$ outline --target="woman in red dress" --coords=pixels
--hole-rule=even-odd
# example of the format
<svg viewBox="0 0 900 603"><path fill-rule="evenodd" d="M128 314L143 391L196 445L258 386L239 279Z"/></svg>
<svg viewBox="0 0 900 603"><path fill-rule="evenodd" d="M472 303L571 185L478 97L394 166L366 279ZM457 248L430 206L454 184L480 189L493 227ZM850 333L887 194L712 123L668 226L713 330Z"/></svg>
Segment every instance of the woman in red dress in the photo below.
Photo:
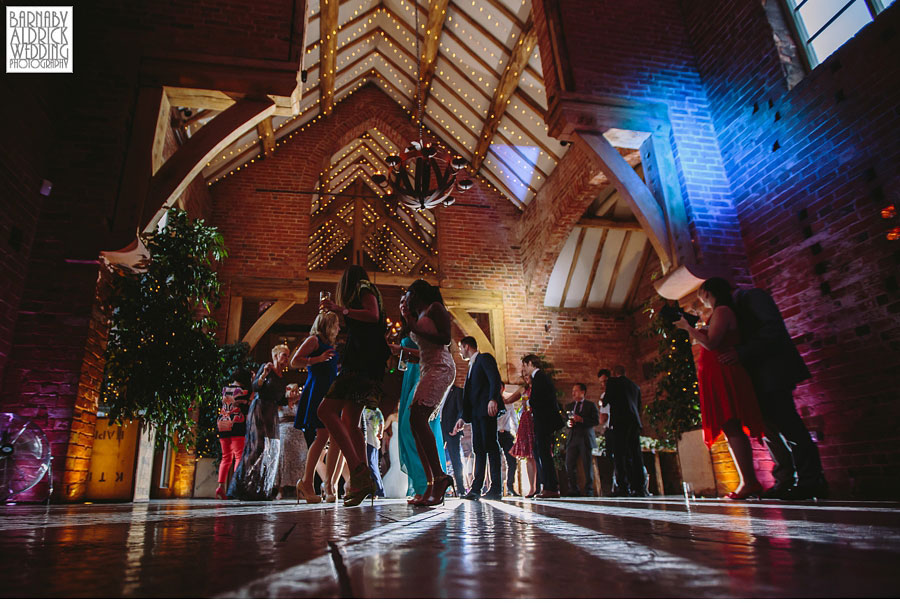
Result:
<svg viewBox="0 0 900 603"><path fill-rule="evenodd" d="M521 404L520 409L521 414L513 446L510 450L510 454L518 459L524 459L529 488L529 492L523 495L527 498L533 497L536 491L536 462L534 456L534 447L533 416L529 401L531 393L531 375L523 373L524 384L509 397L504 397L504 404L512 404L519 400Z"/></svg>
<svg viewBox="0 0 900 603"><path fill-rule="evenodd" d="M763 434L763 421L750 377L741 364L722 364L717 355L739 344L740 338L730 285L725 279L711 278L702 283L697 296L705 306L712 309L707 330L694 328L682 317L675 326L686 330L701 347L697 367L697 372L704 439L710 447L721 431L725 433L726 439L740 478L739 488L726 496L731 499L741 499L760 494L763 489L755 474L751 447L748 435L759 436Z"/></svg>

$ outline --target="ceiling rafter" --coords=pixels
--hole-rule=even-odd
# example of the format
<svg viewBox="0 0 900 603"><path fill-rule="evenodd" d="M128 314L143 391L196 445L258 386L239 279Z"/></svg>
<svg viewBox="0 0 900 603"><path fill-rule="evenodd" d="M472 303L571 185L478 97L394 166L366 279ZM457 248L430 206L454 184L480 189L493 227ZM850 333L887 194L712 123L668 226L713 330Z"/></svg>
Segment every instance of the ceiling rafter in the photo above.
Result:
<svg viewBox="0 0 900 603"><path fill-rule="evenodd" d="M552 160L558 162L562 157L556 153L541 140L536 136L534 135L511 114L505 114L504 116L515 126L537 144L548 156Z"/></svg>
<svg viewBox="0 0 900 603"><path fill-rule="evenodd" d="M349 151L344 158L340 160L329 168L329 173L339 173L349 168L351 164L355 162L357 158L362 157L377 170L386 170L387 168L383 158L378 155L375 150L368 146L363 139L355 139L359 143Z"/></svg>
<svg viewBox="0 0 900 603"><path fill-rule="evenodd" d="M260 145L264 158L269 158L274 154L276 141L274 133L272 117L270 116L257 124L257 131L259 138Z"/></svg>
<svg viewBox="0 0 900 603"><path fill-rule="evenodd" d="M498 138L513 150L519 157L523 161L531 168L539 173L544 180L548 179L548 174L541 169L537 164L521 152L518 145L513 144L505 135L502 131L499 131L495 134L495 138Z"/></svg>
<svg viewBox="0 0 900 603"><path fill-rule="evenodd" d="M334 88L336 75L335 69L337 50L337 34L340 28L338 21L339 5L339 0L321 0L320 41L322 45L320 52L320 60L321 70L319 76L321 95L320 111L324 115L328 115L334 110Z"/></svg>
<svg viewBox="0 0 900 603"><path fill-rule="evenodd" d="M492 156L495 161L503 165L515 179L534 194L538 191L532 187L529 183L524 181L520 175L499 155L491 149L487 150Z"/></svg>
<svg viewBox="0 0 900 603"><path fill-rule="evenodd" d="M601 237L595 253L589 278L584 293L581 304L581 307L587 307L589 297L595 281L609 230L605 230L601 233ZM573 257L573 264L575 260Z"/></svg>
<svg viewBox="0 0 900 603"><path fill-rule="evenodd" d="M615 288L617 284L618 276L624 256L630 240L632 232L627 230L621 244L609 282L609 284L603 306L608 308Z"/></svg>
<svg viewBox="0 0 900 603"><path fill-rule="evenodd" d="M640 282L650 256L651 246L645 242L643 248L641 258L637 264L638 268L634 276L628 292L626 296L623 309L631 308Z"/></svg>
<svg viewBox="0 0 900 603"><path fill-rule="evenodd" d="M370 41L374 38L378 37L380 31L384 31L379 28L375 28L370 32L360 37L344 47L338 50L337 55L336 64L340 59L341 55L354 50L358 46ZM320 66L318 63L310 67L308 71L308 77L318 72ZM338 75L349 67L349 65L338 69ZM363 55L361 52L361 57L368 57L369 55Z"/></svg>
<svg viewBox="0 0 900 603"><path fill-rule="evenodd" d="M587 228L600 228L614 230L637 231L642 231L643 229L637 220L625 220L606 218L583 217L575 225Z"/></svg>
<svg viewBox="0 0 900 603"><path fill-rule="evenodd" d="M537 43L537 35L530 17L516 43L491 103L490 108L475 150L471 164L472 171L477 172L480 168L513 93L518 86L523 68L528 61Z"/></svg>
<svg viewBox="0 0 900 603"><path fill-rule="evenodd" d="M445 88L449 89L459 101L463 103L472 113L481 119L485 118L483 114L484 110L479 110L474 107L467 101L461 98L456 90L453 90L452 85L441 80L439 80ZM467 81L467 77L459 67L445 57L446 62L460 77ZM477 90L480 96L482 96L485 102L489 103L491 99L484 91L477 87L473 87L473 90Z"/></svg>
<svg viewBox="0 0 900 603"><path fill-rule="evenodd" d="M489 64L477 53L472 51L468 44L463 42L450 28L447 28L446 35L455 42L468 54L484 69L491 75L500 80L501 75L496 69ZM450 58L446 59L450 62Z"/></svg>
<svg viewBox="0 0 900 603"><path fill-rule="evenodd" d="M513 13L501 2L497 0L489 0L489 3L508 20L512 23L515 28L519 30L523 29L523 23L519 20L518 16Z"/></svg>
<svg viewBox="0 0 900 603"><path fill-rule="evenodd" d="M434 74L436 62L440 46L439 40L443 29L449 0L431 0L426 25L421 61L421 68L417 90L417 96L419 111L424 112ZM417 118L421 121L423 117L421 113Z"/></svg>
<svg viewBox="0 0 900 603"><path fill-rule="evenodd" d="M585 229L581 229L578 236L572 262L570 266L565 284L563 288L562 295L560 299L560 307L565 307L565 303L572 280L575 273L578 262L578 260L587 230Z"/></svg>
<svg viewBox="0 0 900 603"><path fill-rule="evenodd" d="M460 10L455 10L456 14L460 16L466 23L475 29L498 49L503 50L507 48L506 44L500 40L490 31L471 17L464 11ZM531 21L531 17L529 15L529 22Z"/></svg>

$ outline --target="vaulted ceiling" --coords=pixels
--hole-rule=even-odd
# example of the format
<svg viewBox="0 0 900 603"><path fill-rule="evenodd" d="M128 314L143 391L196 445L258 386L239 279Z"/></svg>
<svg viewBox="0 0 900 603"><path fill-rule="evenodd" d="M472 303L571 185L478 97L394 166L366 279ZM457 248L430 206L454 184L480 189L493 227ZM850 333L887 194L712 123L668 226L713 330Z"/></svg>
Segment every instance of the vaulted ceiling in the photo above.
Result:
<svg viewBox="0 0 900 603"><path fill-rule="evenodd" d="M270 156L299 129L329 117L335 106L365 84L375 84L405 110L415 124L420 117L428 138L438 138L471 163L470 172L483 178L518 208L525 209L569 148L549 137L544 119L547 107L539 52L531 17L531 0L311 0L308 4L304 88L296 114L271 116L245 133L207 164L202 176L211 184L264 156ZM397 203L390 203L371 176L389 171L384 158L397 153L407 141L392 140L374 126L334 153L323 171L311 207L309 270L318 272L339 270L354 261L378 272L427 277L438 271L436 223L432 211L409 211ZM570 234L552 270L544 302L547 307L626 311L633 309L636 289L653 250L625 200L610 186L600 194ZM219 113L215 110L193 111L182 124L189 137ZM641 141L625 141L620 134L615 137L626 148L638 148ZM631 166L637 166L640 157L632 152Z"/></svg>
<svg viewBox="0 0 900 603"><path fill-rule="evenodd" d="M264 152L272 152L276 143L313 120L332 111L332 107L368 81L377 84L416 119L421 113L424 125L460 155L469 160L476 171L521 209L529 203L567 149L548 136L544 118L546 103L539 53L530 16L531 0L419 0L418 4L407 0L343 0L312 0L309 4L305 65L307 74L298 116L275 116L256 129L247 132L210 163L202 174L211 183ZM216 114L208 112L193 119L194 130ZM416 17L419 28L418 42L421 83L416 51Z"/></svg>

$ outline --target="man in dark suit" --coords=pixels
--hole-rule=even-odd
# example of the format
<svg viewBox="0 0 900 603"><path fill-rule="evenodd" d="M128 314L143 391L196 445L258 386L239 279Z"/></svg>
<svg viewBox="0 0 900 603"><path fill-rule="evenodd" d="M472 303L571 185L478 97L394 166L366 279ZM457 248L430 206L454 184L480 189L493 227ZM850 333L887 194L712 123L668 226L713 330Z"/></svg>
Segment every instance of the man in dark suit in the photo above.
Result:
<svg viewBox="0 0 900 603"><path fill-rule="evenodd" d="M463 388L453 385L448 392L441 411L441 427L445 449L453 471L458 495L465 493L462 464L460 454L462 431L456 429L456 424L462 417L462 408Z"/></svg>
<svg viewBox="0 0 900 603"><path fill-rule="evenodd" d="M532 385L530 401L534 422L534 451L538 472L538 477L544 489L535 497L540 498L559 497L559 488L556 470L553 460L552 451L554 440L554 433L565 425L562 418L555 388L549 375L541 369L541 361L536 355L530 354L522 358L523 371L532 375Z"/></svg>
<svg viewBox="0 0 900 603"><path fill-rule="evenodd" d="M741 362L751 376L765 425L765 441L775 464L773 471L775 485L765 492L764 496L796 500L827 496L828 488L817 448L797 411L793 397L793 391L797 384L811 376L803 360L791 339L779 309L770 295L761 289L737 289L734 296L735 306L742 343L737 346L736 351L719 355L723 363Z"/></svg>
<svg viewBox="0 0 900 603"><path fill-rule="evenodd" d="M620 365L613 368L612 377L608 379L604 401L610 408L610 422L613 427L614 435L612 443L618 494L633 496L650 496L646 489L640 439L642 425L640 416L641 410L641 389L632 381L625 376L625 368Z"/></svg>
<svg viewBox="0 0 900 603"><path fill-rule="evenodd" d="M471 500L478 500L481 496L481 490L484 482L487 459L490 463L491 486L484 498L499 501L502 497L501 452L498 438L497 417L499 412L505 412L502 400L502 381L494 357L488 353L478 353L476 340L472 337L468 336L459 341L460 356L470 364L463 392L462 409L462 416L456 423L457 432L462 430L466 422L472 424L473 449L475 456L475 467L474 478L469 491L462 497Z"/></svg>
<svg viewBox="0 0 900 603"><path fill-rule="evenodd" d="M572 390L572 403L566 406L569 419L567 424L568 430L566 442L566 467L570 496L580 496L577 478L577 466L580 458L585 474L585 496L593 496L593 482L592 433L595 426L599 425L599 412L597 407L592 401L585 399L586 393L586 385L582 383L576 383Z"/></svg>

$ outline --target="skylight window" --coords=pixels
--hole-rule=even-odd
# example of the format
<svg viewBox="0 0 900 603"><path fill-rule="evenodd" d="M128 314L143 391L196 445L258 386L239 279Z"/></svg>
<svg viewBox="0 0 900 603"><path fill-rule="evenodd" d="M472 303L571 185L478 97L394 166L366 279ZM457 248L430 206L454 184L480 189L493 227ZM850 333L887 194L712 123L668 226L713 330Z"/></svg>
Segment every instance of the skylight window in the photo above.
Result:
<svg viewBox="0 0 900 603"><path fill-rule="evenodd" d="M814 68L828 57L885 9L892 4L895 0L784 0L788 14L792 17L801 46L805 49L810 68Z"/></svg>

